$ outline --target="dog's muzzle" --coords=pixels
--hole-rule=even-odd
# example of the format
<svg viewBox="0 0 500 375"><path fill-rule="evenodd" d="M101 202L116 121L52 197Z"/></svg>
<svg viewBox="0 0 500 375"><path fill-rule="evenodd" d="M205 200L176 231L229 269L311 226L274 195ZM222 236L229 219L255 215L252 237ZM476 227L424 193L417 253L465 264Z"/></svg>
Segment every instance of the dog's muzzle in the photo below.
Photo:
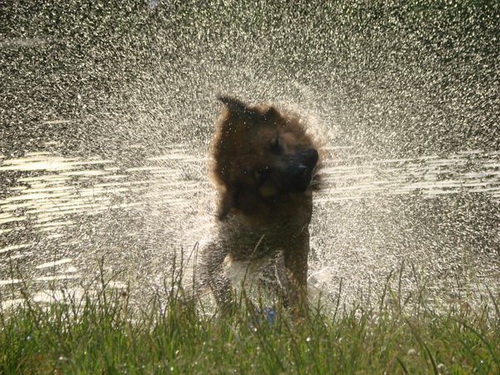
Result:
<svg viewBox="0 0 500 375"><path fill-rule="evenodd" d="M289 157L285 174L286 175L284 188L290 192L305 192L309 187L313 177L313 173L319 158L318 151L312 148L307 150L306 150Z"/></svg>

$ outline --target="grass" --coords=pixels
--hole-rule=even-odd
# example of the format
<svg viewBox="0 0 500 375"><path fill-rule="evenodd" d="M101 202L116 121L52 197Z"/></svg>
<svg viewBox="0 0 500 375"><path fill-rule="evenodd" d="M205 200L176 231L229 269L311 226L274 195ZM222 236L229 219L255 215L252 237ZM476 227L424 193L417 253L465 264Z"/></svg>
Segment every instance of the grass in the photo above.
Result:
<svg viewBox="0 0 500 375"><path fill-rule="evenodd" d="M166 295L157 292L147 303L133 307L128 292L111 288L103 280L98 287L90 288L78 296L66 289L61 302L49 304L35 303L29 294L23 293L23 304L0 311L0 374L263 374L472 374L500 374L500 315L497 296L490 293L490 300L475 309L466 309L451 305L430 308L426 303L423 290L415 297L402 296L400 290L390 290L388 279L387 288L377 303L362 303L349 308L341 306L340 300L330 308L311 308L308 317L300 321L292 320L286 311L277 311L277 318L272 324L258 316L253 308L246 308L244 302L238 314L225 319L206 313L185 297L181 288L168 289Z"/></svg>

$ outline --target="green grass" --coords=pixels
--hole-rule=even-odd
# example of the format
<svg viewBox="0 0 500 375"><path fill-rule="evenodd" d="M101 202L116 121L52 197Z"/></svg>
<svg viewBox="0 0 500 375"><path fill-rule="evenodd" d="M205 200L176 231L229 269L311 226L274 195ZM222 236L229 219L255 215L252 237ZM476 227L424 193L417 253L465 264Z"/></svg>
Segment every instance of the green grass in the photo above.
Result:
<svg viewBox="0 0 500 375"><path fill-rule="evenodd" d="M273 324L257 319L253 309L242 307L240 312L226 319L204 313L185 298L178 287L164 297L158 293L141 306L132 307L127 293L106 287L105 282L101 288L93 288L78 297L67 292L63 302L51 304L34 303L29 295L24 294L24 304L0 311L0 374L168 374L367 374L472 374L500 374L500 315L496 301L498 297L491 294L485 304L474 309L460 308L453 305L440 306L439 310L425 305L424 291L414 298L401 298L400 292L388 289L376 304L361 304L348 308L340 305L322 309L312 308L307 318L298 321L289 317L287 311L277 311L277 319Z"/></svg>

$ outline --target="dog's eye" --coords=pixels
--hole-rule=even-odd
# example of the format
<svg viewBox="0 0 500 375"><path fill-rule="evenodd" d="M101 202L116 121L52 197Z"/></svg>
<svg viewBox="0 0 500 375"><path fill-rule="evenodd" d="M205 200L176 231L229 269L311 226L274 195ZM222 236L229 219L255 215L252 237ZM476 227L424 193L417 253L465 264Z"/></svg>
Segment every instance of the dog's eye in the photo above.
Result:
<svg viewBox="0 0 500 375"><path fill-rule="evenodd" d="M271 143L269 149L272 154L279 155L282 153L282 146L279 138L277 136Z"/></svg>

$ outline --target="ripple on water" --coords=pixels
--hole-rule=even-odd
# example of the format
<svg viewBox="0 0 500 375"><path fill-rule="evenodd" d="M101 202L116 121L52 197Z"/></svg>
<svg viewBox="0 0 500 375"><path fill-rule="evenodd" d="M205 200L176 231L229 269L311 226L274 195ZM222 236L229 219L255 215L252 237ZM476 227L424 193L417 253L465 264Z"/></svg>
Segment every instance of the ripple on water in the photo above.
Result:
<svg viewBox="0 0 500 375"><path fill-rule="evenodd" d="M129 269L125 274L138 280L151 280L151 274L164 275L173 249L187 253L210 230L202 218L211 211L213 192L206 179L206 159L181 146L169 148L168 153L147 158L144 165L122 167L109 159L92 159L66 158L49 153L32 153L18 159L1 158L0 175L8 176L10 181L0 202L0 232L5 238L0 244L0 268L3 274L12 268L12 262L21 262L23 275L42 286L51 283L78 280L94 273L88 272L102 255L109 259L110 269ZM482 286L499 277L493 263L481 265L471 253L485 250L471 238L495 232L490 222L499 220L500 176L500 153L462 152L445 158L434 155L410 159L373 160L364 155L351 155L352 150L346 148L336 151L343 156L327 161L323 170L324 187L315 198L316 210L312 225L312 255L310 285L333 293L342 281L355 291L377 289L388 274L404 262L420 263L423 258L432 271L425 270L432 278L445 276L450 286L458 268L470 276L474 272L482 276L475 279ZM22 283L22 279L14 275L9 279L0 280L0 285L4 288ZM484 204L474 202L477 196L490 200L493 208L485 214ZM470 206L468 213L461 208L465 204Z"/></svg>

